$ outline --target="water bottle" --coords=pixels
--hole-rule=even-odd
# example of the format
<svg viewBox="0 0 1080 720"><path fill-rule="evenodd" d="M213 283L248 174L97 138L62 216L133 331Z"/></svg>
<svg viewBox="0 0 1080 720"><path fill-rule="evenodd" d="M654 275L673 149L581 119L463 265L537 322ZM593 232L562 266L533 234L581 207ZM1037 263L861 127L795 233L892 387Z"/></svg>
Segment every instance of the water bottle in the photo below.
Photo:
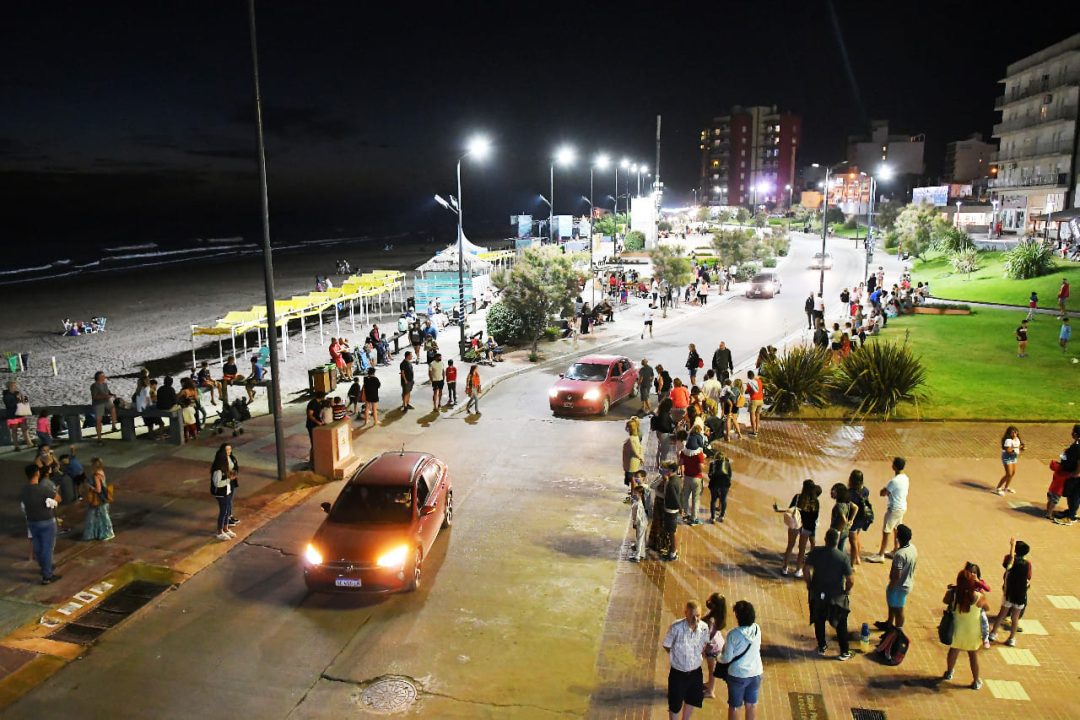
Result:
<svg viewBox="0 0 1080 720"><path fill-rule="evenodd" d="M864 622L861 627L860 642L861 651L864 653L869 653L870 637L870 631L868 623Z"/></svg>

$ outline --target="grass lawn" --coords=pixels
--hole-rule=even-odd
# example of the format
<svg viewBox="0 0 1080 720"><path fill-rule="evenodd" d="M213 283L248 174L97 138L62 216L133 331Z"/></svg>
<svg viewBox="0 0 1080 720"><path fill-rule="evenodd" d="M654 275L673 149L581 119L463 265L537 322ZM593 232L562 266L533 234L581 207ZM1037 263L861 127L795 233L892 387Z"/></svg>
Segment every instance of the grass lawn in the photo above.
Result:
<svg viewBox="0 0 1080 720"><path fill-rule="evenodd" d="M834 224L831 229L833 235L846 238L865 238L867 235L867 230L866 226L861 224L856 228L847 228L840 224Z"/></svg>
<svg viewBox="0 0 1080 720"><path fill-rule="evenodd" d="M1030 325L1028 357L1017 358L1014 331L1025 314L1021 311L983 309L968 315L908 315L891 319L881 338L902 342L906 336L927 367L927 400L920 404L920 417L931 419L970 419L1012 421L1044 420L1080 422L1080 361L1080 346L1071 346L1068 353L1062 353L1057 342L1060 323L1055 317L1039 316ZM914 417L915 413L905 408L904 416Z"/></svg>
<svg viewBox="0 0 1080 720"><path fill-rule="evenodd" d="M913 267L912 282L929 281L932 294L940 298L1016 305L1026 307L1030 294L1033 290L1039 294L1039 307L1056 308L1056 295L1063 277L1067 277L1071 286L1076 287L1080 280L1080 263L1057 260L1057 270L1051 274L1028 280L1012 280L1005 277L1003 253L997 252L979 253L981 268L969 276L954 273L946 258L940 255L931 255L928 260L916 262ZM1068 306L1069 310L1080 310L1080 299L1074 291Z"/></svg>

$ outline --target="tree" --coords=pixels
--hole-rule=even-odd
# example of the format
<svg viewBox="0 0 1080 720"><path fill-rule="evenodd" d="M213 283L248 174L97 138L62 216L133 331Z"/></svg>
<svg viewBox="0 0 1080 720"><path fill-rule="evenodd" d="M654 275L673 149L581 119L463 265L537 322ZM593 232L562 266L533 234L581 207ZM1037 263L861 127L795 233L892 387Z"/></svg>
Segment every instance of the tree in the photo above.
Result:
<svg viewBox="0 0 1080 720"><path fill-rule="evenodd" d="M573 300L579 293L578 273L573 269L574 257L563 253L556 247L528 248L511 269L498 272L492 276L492 281L501 290L500 302L522 319L522 339L531 343L532 352L536 354L539 340L550 319L561 317L573 312Z"/></svg>
<svg viewBox="0 0 1080 720"><path fill-rule="evenodd" d="M629 222L626 213L622 213L615 215L608 214L596 220L593 226L593 230L603 236L614 238L618 231L620 225L625 225Z"/></svg>
<svg viewBox="0 0 1080 720"><path fill-rule="evenodd" d="M672 229L672 223L665 220L658 222L657 227L658 231L665 232L670 232Z"/></svg>
<svg viewBox="0 0 1080 720"><path fill-rule="evenodd" d="M892 229L902 208L899 203L895 203L884 201L878 206L874 216L874 224L879 228L886 230Z"/></svg>
<svg viewBox="0 0 1080 720"><path fill-rule="evenodd" d="M900 251L905 251L917 258L922 258L932 245L936 234L941 232L941 215L935 206L923 203L907 205L899 214L896 220L894 228L898 235Z"/></svg>
<svg viewBox="0 0 1080 720"><path fill-rule="evenodd" d="M710 212L708 207L702 207L697 210L695 219L699 222L708 222L710 218Z"/></svg>
<svg viewBox="0 0 1080 720"><path fill-rule="evenodd" d="M748 221L750 219L751 215L748 209L740 207L736 214L736 218L737 222L741 225L745 225Z"/></svg>
<svg viewBox="0 0 1080 720"><path fill-rule="evenodd" d="M753 236L752 231L744 230L719 230L713 234L712 246L722 266L738 265L750 255Z"/></svg>
<svg viewBox="0 0 1080 720"><path fill-rule="evenodd" d="M834 205L828 208L826 212L826 222L831 226L832 224L845 222L846 216L842 210Z"/></svg>
<svg viewBox="0 0 1080 720"><path fill-rule="evenodd" d="M753 218L753 225L758 228L764 228L767 224L767 213L763 211L759 211Z"/></svg>
<svg viewBox="0 0 1080 720"><path fill-rule="evenodd" d="M684 255L684 251L681 246L659 245L649 252L653 270L653 277L673 288L677 288L687 284L694 278L690 259ZM666 318L666 305L663 311Z"/></svg>

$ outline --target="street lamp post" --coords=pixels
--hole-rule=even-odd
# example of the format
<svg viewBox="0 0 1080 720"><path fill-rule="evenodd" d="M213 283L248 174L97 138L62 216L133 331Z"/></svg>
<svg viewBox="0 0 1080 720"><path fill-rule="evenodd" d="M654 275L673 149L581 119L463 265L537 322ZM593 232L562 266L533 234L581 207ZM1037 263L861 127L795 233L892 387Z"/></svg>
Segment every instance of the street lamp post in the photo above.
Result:
<svg viewBox="0 0 1080 720"><path fill-rule="evenodd" d="M824 192L822 208L822 258L819 279L819 293L823 295L824 279L824 258L826 251L826 243L828 226L827 221L828 198L829 192L829 183L831 172L831 166L826 166L826 171L824 185ZM812 163L812 167L820 167L819 163ZM839 165L845 164L849 161L842 161Z"/></svg>
<svg viewBox="0 0 1080 720"><path fill-rule="evenodd" d="M991 202L993 210L992 214L991 223L988 234L988 237L994 238L998 237L996 231L999 203L999 199L993 199Z"/></svg>
<svg viewBox="0 0 1080 720"><path fill-rule="evenodd" d="M788 210L790 211L792 207L793 203L793 186L790 184L785 184L785 188L789 193L789 199Z"/></svg>
<svg viewBox="0 0 1080 720"><path fill-rule="evenodd" d="M554 214L553 204L554 200L554 169L556 164L563 166L567 166L573 162L575 154L574 150L568 146L564 146L555 152L550 168L549 225L549 240L555 243Z"/></svg>
<svg viewBox="0 0 1080 720"><path fill-rule="evenodd" d="M960 228L960 212L962 201L955 201L956 211L956 220L955 225L957 230L961 229Z"/></svg>
<svg viewBox="0 0 1080 720"><path fill-rule="evenodd" d="M605 170L609 163L609 157L605 154L599 154L590 167L590 192L589 196L590 210L590 231L588 240L589 246L590 268L590 277L589 281L592 295L592 307L595 307L595 280L593 236L592 228L594 220L595 210L595 203L593 202L594 192L594 170L598 167Z"/></svg>

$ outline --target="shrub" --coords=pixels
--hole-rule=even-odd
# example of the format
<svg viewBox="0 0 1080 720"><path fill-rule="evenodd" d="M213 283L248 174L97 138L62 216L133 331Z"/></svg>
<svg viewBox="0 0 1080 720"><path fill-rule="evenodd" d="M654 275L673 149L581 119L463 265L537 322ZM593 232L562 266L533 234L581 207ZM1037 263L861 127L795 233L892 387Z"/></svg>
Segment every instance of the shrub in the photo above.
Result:
<svg viewBox="0 0 1080 720"><path fill-rule="evenodd" d="M852 215L845 220L843 224L843 228L849 230L854 230L858 228L858 216Z"/></svg>
<svg viewBox="0 0 1080 720"><path fill-rule="evenodd" d="M645 243L645 237L643 233L639 231L631 231L626 235L624 243L624 249L628 252L636 252L644 249Z"/></svg>
<svg viewBox="0 0 1080 720"><path fill-rule="evenodd" d="M884 245L885 249L889 250L898 248L900 241L899 234L894 230L889 230L885 235Z"/></svg>
<svg viewBox="0 0 1080 720"><path fill-rule="evenodd" d="M764 268L775 268L777 265L777 260L774 256L763 259L762 264Z"/></svg>
<svg viewBox="0 0 1080 720"><path fill-rule="evenodd" d="M906 344L881 341L871 341L851 354L841 362L838 371L838 386L844 395L858 401L857 413L892 415L901 402L917 402L922 396L921 388L925 385L926 377L925 367Z"/></svg>
<svg viewBox="0 0 1080 720"><path fill-rule="evenodd" d="M518 315L512 308L501 302L496 302L488 310L486 318L488 333L499 343L507 343L511 344L519 342L527 337L527 326L526 319Z"/></svg>
<svg viewBox="0 0 1080 720"><path fill-rule="evenodd" d="M790 246L790 241L786 232L774 230L765 240L766 243L776 256L787 256Z"/></svg>
<svg viewBox="0 0 1080 720"><path fill-rule="evenodd" d="M826 350L811 345L794 347L781 356L766 363L760 371L765 383L766 393L774 411L784 413L794 412L804 405L819 407L826 405L832 386L832 378L830 368L830 353Z"/></svg>
<svg viewBox="0 0 1080 720"><path fill-rule="evenodd" d="M760 271L760 264L753 262L740 264L735 275L735 279L738 281L748 281L756 274Z"/></svg>
<svg viewBox="0 0 1080 720"><path fill-rule="evenodd" d="M562 334L561 328L557 326L549 326L544 329L542 336L545 341L554 341L560 339Z"/></svg>
<svg viewBox="0 0 1080 720"><path fill-rule="evenodd" d="M1014 248L1005 253L1005 271L1008 278L1015 279L1028 279L1041 276L1053 272L1055 268L1053 253L1050 247L1036 240L1021 242Z"/></svg>
<svg viewBox="0 0 1080 720"><path fill-rule="evenodd" d="M980 265L980 257L977 249L973 246L952 252L949 257L949 261L955 272L969 274L976 271Z"/></svg>
<svg viewBox="0 0 1080 720"><path fill-rule="evenodd" d="M657 225L658 231L666 232L670 232L672 230L672 226L671 222L664 220L666 221L660 221Z"/></svg>
<svg viewBox="0 0 1080 720"><path fill-rule="evenodd" d="M966 233L953 226L948 226L940 231L936 236L933 244L936 250L945 253L955 253L964 250L974 248L974 244L970 236Z"/></svg>

